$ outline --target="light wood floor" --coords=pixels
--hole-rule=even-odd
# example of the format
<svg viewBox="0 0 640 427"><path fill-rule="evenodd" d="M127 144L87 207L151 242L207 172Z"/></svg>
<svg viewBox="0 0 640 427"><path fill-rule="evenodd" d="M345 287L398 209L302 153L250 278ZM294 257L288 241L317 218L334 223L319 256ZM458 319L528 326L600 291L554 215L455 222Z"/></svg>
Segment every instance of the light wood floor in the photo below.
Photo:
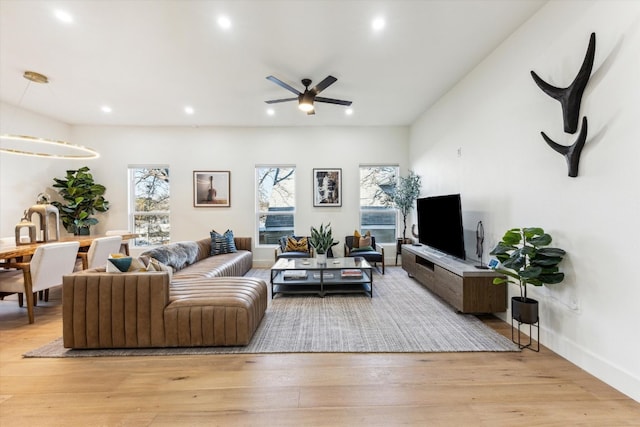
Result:
<svg viewBox="0 0 640 427"><path fill-rule="evenodd" d="M437 426L640 426L640 405L545 348L538 353L526 350L519 353L353 354L212 355L202 356L57 359L22 359L22 354L61 336L60 290L52 292L51 301L36 307L36 323L28 326L25 310L17 308L17 301L0 301L0 426L174 426L178 425L343 426L383 426L406 425ZM483 321L509 337L510 325L490 316Z"/></svg>

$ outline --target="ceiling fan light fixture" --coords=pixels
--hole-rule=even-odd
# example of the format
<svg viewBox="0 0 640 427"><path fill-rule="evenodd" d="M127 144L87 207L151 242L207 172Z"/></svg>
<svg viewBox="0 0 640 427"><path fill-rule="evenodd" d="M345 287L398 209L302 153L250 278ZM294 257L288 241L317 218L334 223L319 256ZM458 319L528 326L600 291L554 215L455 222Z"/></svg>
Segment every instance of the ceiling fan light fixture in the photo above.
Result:
<svg viewBox="0 0 640 427"><path fill-rule="evenodd" d="M315 98L314 94L310 91L306 90L305 93L299 96L299 106L298 106L301 111L308 113L314 110L314 98Z"/></svg>
<svg viewBox="0 0 640 427"><path fill-rule="evenodd" d="M309 112L314 110L314 108L313 103L307 100L301 100L299 103L299 109L304 112Z"/></svg>

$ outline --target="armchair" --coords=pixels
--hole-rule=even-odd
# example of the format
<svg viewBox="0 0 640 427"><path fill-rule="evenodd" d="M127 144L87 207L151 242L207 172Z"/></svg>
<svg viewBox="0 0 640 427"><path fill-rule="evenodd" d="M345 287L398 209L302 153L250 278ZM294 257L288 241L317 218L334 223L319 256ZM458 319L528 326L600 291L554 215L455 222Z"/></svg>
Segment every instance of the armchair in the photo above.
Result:
<svg viewBox="0 0 640 427"><path fill-rule="evenodd" d="M371 245L366 247L354 247L355 242L355 238L353 235L345 236L345 242L344 249L345 257L361 257L373 264L377 267L377 263L380 262L382 266L382 273L383 275L385 270L384 247L375 243L375 236L370 236L371 240Z"/></svg>
<svg viewBox="0 0 640 427"><path fill-rule="evenodd" d="M313 248L309 243L309 237L305 236L284 236L279 239L279 245L275 250L275 259L276 261L281 258L309 258L313 257Z"/></svg>

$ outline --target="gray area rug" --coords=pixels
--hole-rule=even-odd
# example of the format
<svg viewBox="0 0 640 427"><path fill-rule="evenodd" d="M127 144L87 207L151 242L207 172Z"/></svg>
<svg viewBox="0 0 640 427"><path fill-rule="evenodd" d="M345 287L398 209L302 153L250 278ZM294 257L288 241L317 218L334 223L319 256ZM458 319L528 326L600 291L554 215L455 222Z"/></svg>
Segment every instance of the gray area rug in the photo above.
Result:
<svg viewBox="0 0 640 427"><path fill-rule="evenodd" d="M88 357L111 356L190 355L248 353L339 352L370 353L385 352L389 353L406 352L476 352L519 351L517 345L484 324L476 316L460 314L408 276L400 267L387 267L385 276L374 272L374 291L373 298L363 294L335 294L322 298L312 295L278 296L270 302L264 318L249 345L242 347L81 350L70 350L63 347L61 338L49 344L25 354L24 357ZM247 275L263 278L268 284L269 269L252 269Z"/></svg>

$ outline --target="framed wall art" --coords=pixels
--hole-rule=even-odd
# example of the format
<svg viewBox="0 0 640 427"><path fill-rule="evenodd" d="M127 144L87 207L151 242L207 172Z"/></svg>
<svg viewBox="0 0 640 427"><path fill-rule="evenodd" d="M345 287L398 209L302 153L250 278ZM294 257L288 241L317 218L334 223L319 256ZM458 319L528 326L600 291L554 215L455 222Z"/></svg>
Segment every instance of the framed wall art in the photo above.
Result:
<svg viewBox="0 0 640 427"><path fill-rule="evenodd" d="M319 169L313 168L313 187L314 207L338 207L342 205L341 184L342 169Z"/></svg>
<svg viewBox="0 0 640 427"><path fill-rule="evenodd" d="M230 207L230 171L193 171L194 207Z"/></svg>

